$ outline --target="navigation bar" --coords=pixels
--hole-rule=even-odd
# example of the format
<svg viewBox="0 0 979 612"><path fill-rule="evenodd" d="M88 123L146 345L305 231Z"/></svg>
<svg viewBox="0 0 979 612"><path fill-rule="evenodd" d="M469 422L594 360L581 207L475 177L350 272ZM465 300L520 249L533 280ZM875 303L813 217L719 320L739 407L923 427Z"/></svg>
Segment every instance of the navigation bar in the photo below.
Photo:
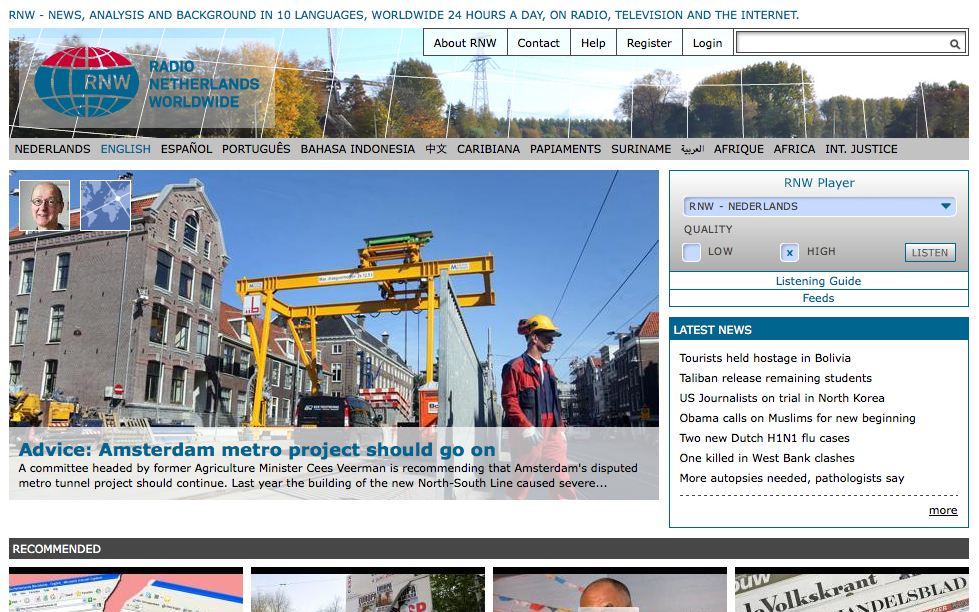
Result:
<svg viewBox="0 0 979 612"><path fill-rule="evenodd" d="M894 55L921 55L968 56L968 30L886 30L770 29L760 30L687 28L681 29L581 29L555 28L465 29L425 28L423 38L423 55L428 56L451 56L482 55L498 57L507 56L682 56L785 55L865 55L869 56Z"/></svg>
<svg viewBox="0 0 979 612"><path fill-rule="evenodd" d="M199 140L138 138L13 139L9 144L8 155L10 160L225 160L424 159L428 160L491 159L575 159L752 160L967 160L969 139L702 139L698 138L648 139L609 138L581 139L527 139L502 137L489 139L426 138L356 139L322 138L311 139L209 138Z"/></svg>

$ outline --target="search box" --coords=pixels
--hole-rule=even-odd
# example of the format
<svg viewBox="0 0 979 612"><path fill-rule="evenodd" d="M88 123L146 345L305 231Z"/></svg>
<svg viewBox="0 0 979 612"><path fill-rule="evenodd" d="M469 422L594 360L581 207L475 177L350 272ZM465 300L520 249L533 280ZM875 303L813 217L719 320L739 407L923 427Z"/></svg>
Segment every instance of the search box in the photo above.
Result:
<svg viewBox="0 0 979 612"><path fill-rule="evenodd" d="M735 55L917 55L968 55L968 30L735 30Z"/></svg>

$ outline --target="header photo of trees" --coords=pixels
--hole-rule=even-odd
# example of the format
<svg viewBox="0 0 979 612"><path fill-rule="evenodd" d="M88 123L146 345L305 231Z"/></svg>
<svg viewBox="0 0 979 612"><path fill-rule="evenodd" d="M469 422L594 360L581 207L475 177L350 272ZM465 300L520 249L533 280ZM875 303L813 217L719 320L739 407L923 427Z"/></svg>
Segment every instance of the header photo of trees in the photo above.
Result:
<svg viewBox="0 0 979 612"><path fill-rule="evenodd" d="M958 79L927 80L928 73L950 74L948 58L794 58L754 61L749 57L704 58L652 57L637 58L425 57L421 50L421 31L392 29L218 31L211 37L191 31L123 30L107 37L101 30L38 34L12 30L9 45L9 119L12 138L133 136L183 138L731 138L968 138L969 87ZM78 46L100 46L120 53L135 65L141 77L139 93L125 109L106 117L76 120L50 110L37 98L32 81L38 65L56 51ZM175 123L145 103L150 60L192 60L212 77L260 78L262 90L243 93L235 116L215 111ZM889 69L899 61L915 61L915 70L895 73ZM875 69L875 64L887 61L887 69Z"/></svg>

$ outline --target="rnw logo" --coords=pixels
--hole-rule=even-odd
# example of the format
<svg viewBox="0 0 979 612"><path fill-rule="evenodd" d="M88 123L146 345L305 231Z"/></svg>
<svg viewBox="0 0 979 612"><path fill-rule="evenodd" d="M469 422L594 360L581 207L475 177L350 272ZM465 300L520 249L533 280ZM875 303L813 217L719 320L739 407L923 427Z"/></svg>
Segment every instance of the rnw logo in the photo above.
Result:
<svg viewBox="0 0 979 612"><path fill-rule="evenodd" d="M65 115L77 117L99 117L108 115L125 107L136 95L139 85L139 79L136 69L129 60L117 53L104 48L92 47L74 47L58 52L46 59L38 69L34 81L35 89L40 99L49 107Z"/></svg>

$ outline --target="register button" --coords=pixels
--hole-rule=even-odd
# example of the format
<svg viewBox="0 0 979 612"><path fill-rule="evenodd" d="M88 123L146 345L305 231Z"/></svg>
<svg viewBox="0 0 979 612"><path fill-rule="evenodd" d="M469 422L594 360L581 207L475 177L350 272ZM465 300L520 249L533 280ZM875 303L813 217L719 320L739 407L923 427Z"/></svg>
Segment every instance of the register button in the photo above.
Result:
<svg viewBox="0 0 979 612"><path fill-rule="evenodd" d="M956 262L955 243L906 243L905 262Z"/></svg>

